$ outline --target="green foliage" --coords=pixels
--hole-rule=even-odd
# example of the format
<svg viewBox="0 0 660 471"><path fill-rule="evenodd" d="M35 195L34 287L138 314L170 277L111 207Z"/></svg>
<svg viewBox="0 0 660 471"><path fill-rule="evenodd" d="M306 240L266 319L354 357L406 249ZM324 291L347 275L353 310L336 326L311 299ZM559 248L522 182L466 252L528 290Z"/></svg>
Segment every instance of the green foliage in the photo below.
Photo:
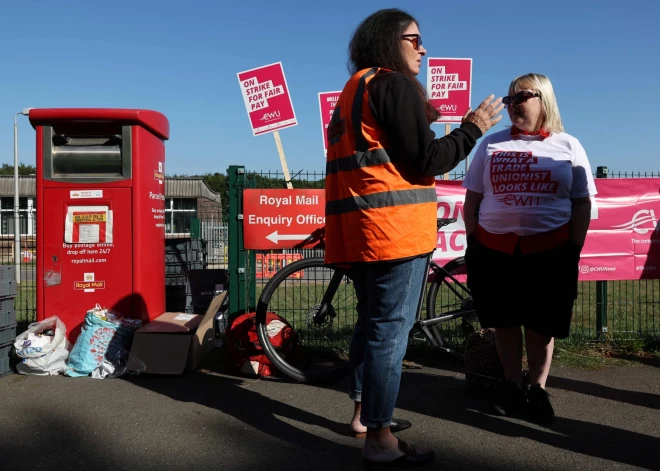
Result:
<svg viewBox="0 0 660 471"><path fill-rule="evenodd" d="M281 172L266 173L252 172L246 172L246 180L254 182L254 188L263 188L268 189L287 188L286 180L281 176ZM325 179L314 179L322 175L318 173L308 173L300 175L291 174L293 189L323 189L325 186Z"/></svg>
<svg viewBox="0 0 660 471"><path fill-rule="evenodd" d="M213 173L209 172L202 175L193 175L181 174L167 175L168 178L202 178L210 189L221 195L221 201L223 217L228 217L229 211L229 186L227 174L217 172ZM251 181L250 187L271 189L287 187L285 179L281 177L281 172L264 173L254 172L247 172L246 177L248 181ZM325 186L325 178L314 179L322 175L315 173L298 175L292 173L292 186L296 189L323 189Z"/></svg>
<svg viewBox="0 0 660 471"><path fill-rule="evenodd" d="M223 218L227 219L229 212L229 198L228 200L229 190L228 179L226 175L218 172L214 173L207 173L201 176L209 188L216 193L221 194L221 202Z"/></svg>
<svg viewBox="0 0 660 471"><path fill-rule="evenodd" d="M19 165L18 172L20 176L27 176L36 174L36 167L32 165L28 165L21 163ZM14 166L4 162L0 168L0 176L14 176Z"/></svg>

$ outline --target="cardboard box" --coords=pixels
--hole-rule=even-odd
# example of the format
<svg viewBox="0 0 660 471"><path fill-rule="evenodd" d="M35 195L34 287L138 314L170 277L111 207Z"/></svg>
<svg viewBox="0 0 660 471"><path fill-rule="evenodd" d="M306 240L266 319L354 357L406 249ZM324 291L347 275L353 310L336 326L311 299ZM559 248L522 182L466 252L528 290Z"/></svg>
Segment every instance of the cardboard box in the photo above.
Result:
<svg viewBox="0 0 660 471"><path fill-rule="evenodd" d="M219 310L228 293L225 291L213 298L192 339L191 347L190 360L188 364L188 368L193 371L197 369L204 358L214 347L215 332L214 325L214 317Z"/></svg>
<svg viewBox="0 0 660 471"><path fill-rule="evenodd" d="M226 291L213 299L205 315L167 312L135 331L128 361L128 368L132 371L139 371L144 364L144 373L159 374L180 374L187 370L196 370L199 364L206 354L213 348L214 332L213 319L226 295Z"/></svg>

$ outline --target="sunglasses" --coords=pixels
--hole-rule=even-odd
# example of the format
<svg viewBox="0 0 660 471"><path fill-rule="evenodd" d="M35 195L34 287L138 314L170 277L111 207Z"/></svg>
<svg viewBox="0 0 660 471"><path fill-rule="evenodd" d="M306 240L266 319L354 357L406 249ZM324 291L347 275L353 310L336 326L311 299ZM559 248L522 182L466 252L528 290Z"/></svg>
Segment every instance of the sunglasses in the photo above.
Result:
<svg viewBox="0 0 660 471"><path fill-rule="evenodd" d="M405 34L400 37L405 40L411 41L412 44L414 49L417 50L422 46L422 39L420 34Z"/></svg>
<svg viewBox="0 0 660 471"><path fill-rule="evenodd" d="M523 103L532 98L542 96L538 93L534 93L529 91L521 91L512 96L507 96L503 97L502 102L503 104L508 105L517 106Z"/></svg>

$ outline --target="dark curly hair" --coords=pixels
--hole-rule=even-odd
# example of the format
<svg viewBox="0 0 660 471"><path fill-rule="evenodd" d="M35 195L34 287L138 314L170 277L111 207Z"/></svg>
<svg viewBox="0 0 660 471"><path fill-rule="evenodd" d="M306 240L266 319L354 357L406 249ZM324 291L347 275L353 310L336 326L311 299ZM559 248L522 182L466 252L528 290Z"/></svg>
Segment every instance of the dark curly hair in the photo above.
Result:
<svg viewBox="0 0 660 471"><path fill-rule="evenodd" d="M365 19L355 30L349 44L349 72L353 75L363 69L374 67L387 68L401 73L410 79L418 90L424 102L427 118L430 124L440 116L437 110L429 103L426 90L410 69L403 56L401 44L401 36L412 23L419 25L418 21L411 15L399 9L384 9L376 12Z"/></svg>

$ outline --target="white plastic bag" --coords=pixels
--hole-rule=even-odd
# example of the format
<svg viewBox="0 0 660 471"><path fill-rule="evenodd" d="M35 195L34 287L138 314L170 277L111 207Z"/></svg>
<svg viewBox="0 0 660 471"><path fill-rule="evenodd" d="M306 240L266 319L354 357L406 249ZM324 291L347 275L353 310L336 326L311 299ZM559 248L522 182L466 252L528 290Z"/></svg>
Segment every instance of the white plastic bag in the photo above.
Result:
<svg viewBox="0 0 660 471"><path fill-rule="evenodd" d="M16 366L18 373L29 375L56 375L63 371L71 348L71 344L66 337L66 326L56 315L42 321L30 324L27 330L17 336L14 345L17 355L24 359ZM37 336L47 330L52 330L53 336Z"/></svg>

